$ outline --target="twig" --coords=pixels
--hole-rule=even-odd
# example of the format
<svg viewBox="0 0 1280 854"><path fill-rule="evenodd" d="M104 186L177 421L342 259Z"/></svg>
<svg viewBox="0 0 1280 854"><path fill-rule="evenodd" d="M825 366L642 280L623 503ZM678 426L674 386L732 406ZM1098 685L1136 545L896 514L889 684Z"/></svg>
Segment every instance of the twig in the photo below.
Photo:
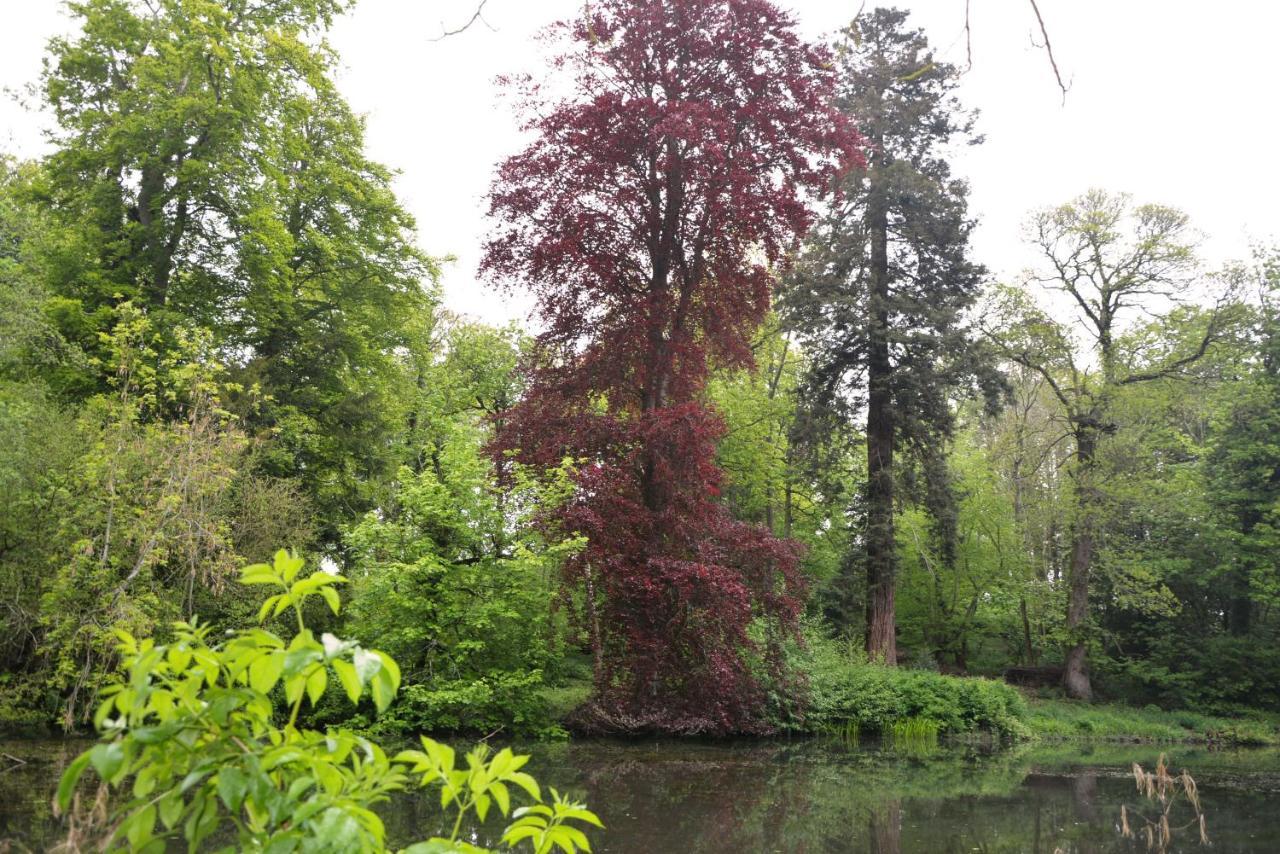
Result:
<svg viewBox="0 0 1280 854"><path fill-rule="evenodd" d="M1036 0L1028 0L1035 14L1043 40L1043 45L1047 54L1058 85L1062 93L1063 102L1065 105L1066 96L1070 86L1064 82L1055 57L1044 20ZM967 1L966 3L966 15L967 13ZM966 19L966 30L968 23Z"/></svg>
<svg viewBox="0 0 1280 854"><path fill-rule="evenodd" d="M965 0L964 32L966 45L966 67L962 74L967 73L972 70L973 65L971 35L971 17L970 8L971 0Z"/></svg>
<svg viewBox="0 0 1280 854"><path fill-rule="evenodd" d="M448 30L444 28L443 21L441 25L442 33L439 37L429 40L435 42L441 41L446 38L457 35L467 30L478 21L482 23L491 31L496 32L496 29L485 20L483 16L483 12L488 0L481 0L471 18L466 23L454 30Z"/></svg>
<svg viewBox="0 0 1280 854"><path fill-rule="evenodd" d="M0 769L0 774L28 764L27 760L22 759L6 752L0 752L0 756L12 763L7 767L1 770Z"/></svg>

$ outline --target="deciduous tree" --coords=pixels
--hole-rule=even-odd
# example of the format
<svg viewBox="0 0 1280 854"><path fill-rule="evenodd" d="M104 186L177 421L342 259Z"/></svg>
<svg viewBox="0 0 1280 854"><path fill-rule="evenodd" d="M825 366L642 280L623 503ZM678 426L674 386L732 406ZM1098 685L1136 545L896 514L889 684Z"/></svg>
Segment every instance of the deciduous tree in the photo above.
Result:
<svg viewBox="0 0 1280 854"><path fill-rule="evenodd" d="M746 628L758 617L785 630L800 609L795 547L762 529L735 522L715 499L721 478L713 457L722 422L703 400L709 365L750 365L750 340L769 308L773 271L811 222L806 198L829 187L838 155L853 156L856 135L830 107L831 75L826 54L800 41L789 17L765 0L605 0L552 31L568 45L554 65L572 76L567 96L551 96L528 80L519 82L531 145L502 164L490 197L495 226L483 267L498 283L532 289L543 324L526 398L510 415L500 443L535 465L554 467L567 455L580 461L576 494L560 519L588 537L588 548L568 565L568 581L585 587L602 629L596 709L621 726L723 732L752 725L760 700Z"/></svg>
<svg viewBox="0 0 1280 854"><path fill-rule="evenodd" d="M1188 217L1179 210L1159 205L1134 205L1128 196L1094 190L1064 205L1037 212L1029 223L1029 238L1044 263L1038 282L1063 295L1075 313L1070 323L1058 322L1023 291L1005 290L1003 308L987 315L991 337L1010 360L1040 374L1056 400L1073 444L1073 506L1070 556L1066 576L1067 588L1065 686L1070 697L1088 700L1093 694L1086 661L1089 641L1089 599L1099 523L1104 501L1099 445L1118 428L1113 409L1116 395L1127 386L1175 377L1202 358L1223 332L1232 288L1216 281L1215 309L1194 318L1198 333L1173 339L1125 334L1143 313L1174 309L1194 299L1194 289L1203 282ZM1077 345L1077 332L1084 332L1083 344ZM1002 316L1004 328L993 325Z"/></svg>

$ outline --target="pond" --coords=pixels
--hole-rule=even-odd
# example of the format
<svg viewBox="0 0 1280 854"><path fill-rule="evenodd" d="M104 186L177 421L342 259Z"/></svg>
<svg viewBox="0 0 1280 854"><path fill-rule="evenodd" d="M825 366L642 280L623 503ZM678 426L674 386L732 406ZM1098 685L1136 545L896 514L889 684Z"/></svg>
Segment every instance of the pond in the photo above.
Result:
<svg viewBox="0 0 1280 854"><path fill-rule="evenodd" d="M1149 746L981 748L961 745L907 750L873 746L847 747L820 740L712 743L663 741L623 742L589 740L522 748L535 755L529 768L544 783L584 798L602 816L608 831L594 835L596 851L617 854L665 852L955 852L1145 852L1146 843L1123 839L1118 828L1121 804L1153 816L1157 810L1138 796L1130 771L1133 761L1151 767L1160 749ZM1217 751L1204 748L1173 748L1168 751L1173 769L1189 768L1198 782L1212 846L1201 847L1197 827L1177 828L1193 816L1188 809L1174 809L1174 851L1280 852L1280 753L1273 751ZM42 850L58 838L58 826L50 814L49 797L61 767L84 745L76 742L0 741L0 818L0 839L14 839L16 850ZM439 815L431 797L406 795L383 807L390 835L400 843L436 832ZM1142 822L1130 812L1135 829Z"/></svg>

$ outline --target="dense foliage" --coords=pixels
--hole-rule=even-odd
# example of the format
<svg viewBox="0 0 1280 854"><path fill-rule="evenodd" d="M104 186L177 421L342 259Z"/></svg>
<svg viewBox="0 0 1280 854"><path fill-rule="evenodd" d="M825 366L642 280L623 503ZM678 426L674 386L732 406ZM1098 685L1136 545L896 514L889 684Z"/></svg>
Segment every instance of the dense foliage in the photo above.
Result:
<svg viewBox="0 0 1280 854"><path fill-rule="evenodd" d="M379 847L373 801L425 774L468 821L508 807L494 776L519 772L513 755L473 753L465 770L435 741L398 762L369 739L420 733L552 737L576 731L749 732L1114 735L1128 725L1242 741L1263 740L1257 709L1280 711L1280 268L1274 248L1218 268L1202 256L1189 214L1098 189L1030 215L1025 236L1040 262L1019 281L998 282L973 256L967 188L947 159L981 127L954 99L959 79L899 10L866 10L825 51L803 43L791 18L765 0L602 0L550 31L559 52L547 75L510 80L527 146L497 166L483 274L500 287L532 294L537 316L526 331L453 316L438 305L436 261L422 253L387 169L365 155L363 123L336 90L327 28L350 4L336 0L84 0L70 4L76 35L52 41L38 92L53 124L48 157L0 160L0 727L103 728L107 739L83 760L113 785L106 829L141 850L158 834L305 850L323 836ZM281 588L266 609L235 580L238 566L267 559L282 543L324 570L300 581L293 557L247 576ZM557 798L520 816L512 836L544 845L577 807ZM1135 709L1051 703L1063 690ZM345 609L331 592L347 578Z"/></svg>
<svg viewBox="0 0 1280 854"><path fill-rule="evenodd" d="M953 399L970 385L981 384L992 394L999 382L971 333L966 314L976 301L985 271L968 254L972 224L967 208L968 185L953 175L945 154L958 143L975 141L972 116L961 109L953 93L957 83L956 68L936 60L922 31L908 29L904 11L877 9L854 19L836 46L840 75L837 104L868 138L866 167L851 170L841 183L842 196L811 234L786 294L787 320L812 356L804 402L811 407L833 411L842 421L865 415L866 475L860 524L863 547L860 566L849 560L835 583L828 613L838 631L849 632L862 622L869 654L891 666L897 663L895 617L896 573L895 512L905 456L931 480L927 494L938 522L944 562L953 549L945 521L952 500L939 459L953 423ZM861 594L853 571L859 567L866 579ZM860 597L866 620L854 614Z"/></svg>
<svg viewBox="0 0 1280 854"><path fill-rule="evenodd" d="M569 854L591 847L574 820L601 826L594 814L552 790L553 804L545 806L538 783L521 769L529 757L478 746L467 755L467 769L456 767L454 749L423 737L423 750L405 750L390 758L375 742L342 729L315 731L297 726L304 701L314 707L336 683L352 704L367 696L380 712L391 704L400 685L401 671L392 657L325 633L318 639L305 623L304 608L309 599L322 599L336 616L341 604L336 588L345 578L322 571L302 576L303 559L280 550L272 563L244 567L239 582L278 591L261 602L259 621L284 614L296 619L296 632L289 641L264 629L243 629L221 642L211 641L212 626L179 622L170 645L138 640L122 629L117 631L122 659L120 676L104 688L94 719L103 739L72 762L64 774L55 797L60 810L73 810L70 850L102 844L105 851L162 852L168 839L182 839L193 852L205 842L226 844L221 850L289 852L376 852L386 850L385 827L372 808L418 776L421 787L440 787L440 805L454 814L451 832L402 849L408 854L481 854L482 850L460 838L464 820L484 822L491 807L515 819L502 835L505 846L546 854L556 847ZM122 794L110 808L82 806L77 799L76 786L90 765L107 788ZM511 812L513 790L534 802ZM283 727L276 714L279 697L288 713Z"/></svg>
<svg viewBox="0 0 1280 854"><path fill-rule="evenodd" d="M855 136L828 102L832 82L825 55L799 41L787 16L765 0L716 1L607 0L559 29L568 47L556 64L571 73L569 96L547 98L530 82L523 87L532 145L502 164L490 200L496 225L483 266L500 283L532 290L543 326L529 365L529 392L513 409L498 441L521 461L542 468L557 466L567 456L579 461L575 493L558 516L561 524L586 536L586 548L566 564L567 581L584 592L597 663L595 708L600 727L723 732L752 727L762 700L749 657L763 654L779 665L776 638L793 630L803 588L794 545L734 519L716 499L722 477L713 457L724 423L704 401L709 366L750 367L750 339L768 312L774 269L811 222L807 197L826 188L841 154L851 155ZM770 624L763 650L746 633L755 618Z"/></svg>

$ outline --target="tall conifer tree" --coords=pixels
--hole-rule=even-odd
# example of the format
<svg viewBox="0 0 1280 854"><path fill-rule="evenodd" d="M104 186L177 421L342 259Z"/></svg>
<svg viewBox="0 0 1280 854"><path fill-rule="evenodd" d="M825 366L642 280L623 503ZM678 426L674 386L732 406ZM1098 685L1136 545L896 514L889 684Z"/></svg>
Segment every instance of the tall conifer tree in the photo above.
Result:
<svg viewBox="0 0 1280 854"><path fill-rule="evenodd" d="M926 460L952 429L952 394L977 380L993 391L996 383L963 318L978 292L985 270L970 259L967 184L954 177L945 155L950 144L980 141L972 134L973 115L963 111L952 94L958 80L954 67L936 61L922 31L909 28L905 11L878 8L853 20L837 45L840 109L855 120L867 140L867 166L846 175L841 201L812 232L787 294L787 316L813 358L808 395L813 406L833 407L850 419L865 410L868 468L860 558L845 561L830 613L843 631L855 629L860 569L865 572L866 645L872 657L895 664L895 459L901 450L919 451Z"/></svg>

